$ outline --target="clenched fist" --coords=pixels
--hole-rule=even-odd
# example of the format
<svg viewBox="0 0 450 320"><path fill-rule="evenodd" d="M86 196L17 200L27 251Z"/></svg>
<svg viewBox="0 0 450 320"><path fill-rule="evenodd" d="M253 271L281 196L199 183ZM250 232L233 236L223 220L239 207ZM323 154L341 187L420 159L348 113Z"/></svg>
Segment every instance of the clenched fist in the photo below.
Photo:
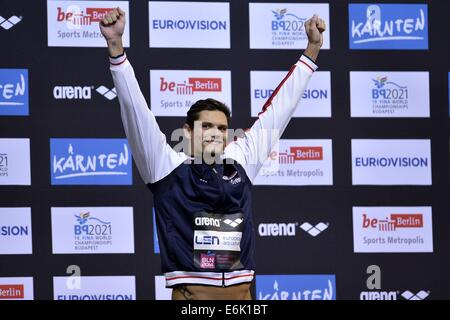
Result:
<svg viewBox="0 0 450 320"><path fill-rule="evenodd" d="M100 22L100 29L102 34L107 42L109 51L111 56L115 56L119 55L123 53L122 36L124 32L125 24L125 12L119 7L107 13L104 18Z"/></svg>
<svg viewBox="0 0 450 320"><path fill-rule="evenodd" d="M322 46L323 42L323 37L322 33L326 30L326 25L324 20L320 18L317 14L314 14L313 17L306 21L305 26L306 32L308 39L308 44L304 54L311 58L311 59L315 61Z"/></svg>
<svg viewBox="0 0 450 320"><path fill-rule="evenodd" d="M307 21L305 25L306 31L308 38L309 43L320 46L321 47L323 43L323 37L322 33L325 31L326 27L325 21L323 19L319 18L317 14L316 13L313 17L308 20Z"/></svg>

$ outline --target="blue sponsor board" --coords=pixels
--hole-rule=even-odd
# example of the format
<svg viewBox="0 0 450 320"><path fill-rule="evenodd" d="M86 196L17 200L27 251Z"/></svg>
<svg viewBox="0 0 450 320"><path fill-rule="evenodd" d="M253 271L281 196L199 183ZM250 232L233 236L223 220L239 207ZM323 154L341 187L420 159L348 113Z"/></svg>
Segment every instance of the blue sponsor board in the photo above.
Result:
<svg viewBox="0 0 450 320"><path fill-rule="evenodd" d="M51 185L132 185L132 160L131 151L127 143L126 139L50 139L50 153Z"/></svg>
<svg viewBox="0 0 450 320"><path fill-rule="evenodd" d="M28 93L29 95L28 70L26 69L0 69L0 115L15 116L13 115L28 116L29 114L29 100Z"/></svg>
<svg viewBox="0 0 450 320"><path fill-rule="evenodd" d="M335 275L256 275L256 290L257 300L336 300L336 284Z"/></svg>
<svg viewBox="0 0 450 320"><path fill-rule="evenodd" d="M427 4L349 4L349 39L350 49L415 49L428 50L428 27Z"/></svg>

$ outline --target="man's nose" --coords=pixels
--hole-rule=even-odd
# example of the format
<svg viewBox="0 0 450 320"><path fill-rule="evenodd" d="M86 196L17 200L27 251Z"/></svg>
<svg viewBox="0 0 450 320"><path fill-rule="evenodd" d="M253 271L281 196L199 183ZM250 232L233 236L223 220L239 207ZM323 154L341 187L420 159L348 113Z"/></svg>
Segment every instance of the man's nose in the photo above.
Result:
<svg viewBox="0 0 450 320"><path fill-rule="evenodd" d="M208 133L212 136L221 136L222 134L223 133L219 130L218 126L215 126L211 127L209 132Z"/></svg>

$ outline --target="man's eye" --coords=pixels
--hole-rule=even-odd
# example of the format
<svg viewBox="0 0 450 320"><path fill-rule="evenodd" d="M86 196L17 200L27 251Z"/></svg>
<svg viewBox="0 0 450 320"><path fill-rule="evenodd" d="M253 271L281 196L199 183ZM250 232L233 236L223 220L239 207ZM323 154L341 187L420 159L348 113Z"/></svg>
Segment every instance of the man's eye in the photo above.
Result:
<svg viewBox="0 0 450 320"><path fill-rule="evenodd" d="M207 123L203 123L202 126L202 128L207 129L211 127L211 125Z"/></svg>
<svg viewBox="0 0 450 320"><path fill-rule="evenodd" d="M225 127L219 127L219 130L222 132L226 132L227 128Z"/></svg>

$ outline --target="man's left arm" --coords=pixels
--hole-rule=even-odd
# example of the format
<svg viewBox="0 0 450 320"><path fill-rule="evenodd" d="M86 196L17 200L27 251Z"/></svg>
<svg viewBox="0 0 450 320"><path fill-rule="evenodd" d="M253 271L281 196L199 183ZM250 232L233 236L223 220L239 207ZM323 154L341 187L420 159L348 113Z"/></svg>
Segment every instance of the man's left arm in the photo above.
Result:
<svg viewBox="0 0 450 320"><path fill-rule="evenodd" d="M292 66L288 73L264 105L256 121L243 137L238 139L226 147L226 152L229 157L233 158L243 165L249 178L253 182L259 171L262 165L286 128L307 86L312 75L317 68L316 61L323 39L322 33L325 29L325 22L316 15L306 22L305 26L308 37L308 46L296 64Z"/></svg>

